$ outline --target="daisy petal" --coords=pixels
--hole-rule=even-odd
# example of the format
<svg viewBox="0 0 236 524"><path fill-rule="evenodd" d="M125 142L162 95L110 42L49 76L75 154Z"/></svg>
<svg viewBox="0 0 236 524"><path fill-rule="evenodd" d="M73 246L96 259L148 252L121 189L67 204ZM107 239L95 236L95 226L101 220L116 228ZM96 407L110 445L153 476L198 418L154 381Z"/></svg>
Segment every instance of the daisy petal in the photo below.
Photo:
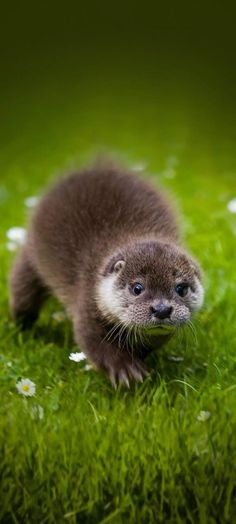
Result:
<svg viewBox="0 0 236 524"><path fill-rule="evenodd" d="M72 353L69 355L69 359L76 362L79 362L86 359L86 355L82 352L75 352L77 353Z"/></svg>
<svg viewBox="0 0 236 524"><path fill-rule="evenodd" d="M32 396L34 395L36 391L36 387L34 383L29 379L21 379L21 380L17 382L16 387L19 393L25 396Z"/></svg>
<svg viewBox="0 0 236 524"><path fill-rule="evenodd" d="M22 245L25 243L26 235L26 231L24 228L20 227L13 227L9 229L6 234L8 239L12 242L13 242L17 245Z"/></svg>
<svg viewBox="0 0 236 524"><path fill-rule="evenodd" d="M197 417L197 420L203 422L207 421L211 416L211 413L208 411L206 411L202 410Z"/></svg>
<svg viewBox="0 0 236 524"><path fill-rule="evenodd" d="M228 202L227 206L228 210L232 213L236 213L236 198L232 199L232 200Z"/></svg>
<svg viewBox="0 0 236 524"><path fill-rule="evenodd" d="M35 207L38 203L39 201L39 197L35 196L30 196L32 197L27 197L24 201L24 205L25 203L26 207L31 208Z"/></svg>

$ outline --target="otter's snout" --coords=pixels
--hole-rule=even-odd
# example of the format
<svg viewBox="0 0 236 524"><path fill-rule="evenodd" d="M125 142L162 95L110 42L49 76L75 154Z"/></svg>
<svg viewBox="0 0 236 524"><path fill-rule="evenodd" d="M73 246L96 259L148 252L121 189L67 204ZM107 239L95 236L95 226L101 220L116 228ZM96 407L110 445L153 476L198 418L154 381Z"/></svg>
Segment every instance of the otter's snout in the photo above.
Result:
<svg viewBox="0 0 236 524"><path fill-rule="evenodd" d="M169 306L162 303L152 306L151 307L151 313L157 318L161 320L165 319L170 317L171 314L173 309L172 306Z"/></svg>

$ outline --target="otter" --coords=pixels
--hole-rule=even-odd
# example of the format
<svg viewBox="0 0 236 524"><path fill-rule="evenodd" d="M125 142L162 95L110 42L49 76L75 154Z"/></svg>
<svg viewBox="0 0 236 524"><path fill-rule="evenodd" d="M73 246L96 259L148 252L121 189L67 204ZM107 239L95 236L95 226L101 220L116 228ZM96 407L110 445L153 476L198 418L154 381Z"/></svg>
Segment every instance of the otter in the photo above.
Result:
<svg viewBox="0 0 236 524"><path fill-rule="evenodd" d="M26 242L15 263L10 277L11 307L15 320L21 322L22 327L29 327L37 318L42 304L50 294L55 295L64 306L73 323L75 341L83 351L96 369L104 370L114 387L120 384L129 386L130 381L142 381L148 373L144 361L149 352L167 342L181 326L188 323L193 313L201 307L203 300L203 289L200 269L197 263L180 245L180 235L175 212L165 196L148 182L126 168L104 163L100 163L63 177L43 196L32 217L27 233Z"/></svg>

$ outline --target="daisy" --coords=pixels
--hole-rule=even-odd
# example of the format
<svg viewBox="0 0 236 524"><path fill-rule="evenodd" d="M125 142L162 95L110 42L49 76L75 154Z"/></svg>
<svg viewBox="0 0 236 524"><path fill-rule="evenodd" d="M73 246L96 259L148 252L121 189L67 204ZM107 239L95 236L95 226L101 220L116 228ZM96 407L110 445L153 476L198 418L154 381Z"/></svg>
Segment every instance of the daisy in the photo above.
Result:
<svg viewBox="0 0 236 524"><path fill-rule="evenodd" d="M30 196L32 197L27 197L24 201L24 205L25 203L26 207L31 208L35 207L38 203L39 201L39 197L35 196Z"/></svg>
<svg viewBox="0 0 236 524"><path fill-rule="evenodd" d="M72 353L69 355L69 359L76 362L79 362L86 359L86 355L82 352L75 352L77 353Z"/></svg>
<svg viewBox="0 0 236 524"><path fill-rule="evenodd" d="M236 213L236 198L232 199L232 200L228 202L227 206L228 210L232 213Z"/></svg>
<svg viewBox="0 0 236 524"><path fill-rule="evenodd" d="M25 243L26 235L26 231L24 228L20 227L12 227L6 232L7 237L11 243L15 243L17 245L15 246L20 246L24 244Z"/></svg>
<svg viewBox="0 0 236 524"><path fill-rule="evenodd" d="M32 396L35 394L36 388L35 384L29 379L21 379L18 383L17 381L16 387L19 393L25 396Z"/></svg>
<svg viewBox="0 0 236 524"><path fill-rule="evenodd" d="M208 411L206 411L202 410L197 417L197 420L203 422L207 421L211 416L211 413Z"/></svg>

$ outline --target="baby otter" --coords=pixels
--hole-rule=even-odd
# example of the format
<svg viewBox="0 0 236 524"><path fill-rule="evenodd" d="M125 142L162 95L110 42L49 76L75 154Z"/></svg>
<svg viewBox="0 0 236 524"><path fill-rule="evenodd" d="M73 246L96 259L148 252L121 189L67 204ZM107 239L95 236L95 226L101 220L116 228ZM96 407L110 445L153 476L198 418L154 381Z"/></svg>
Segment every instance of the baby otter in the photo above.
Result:
<svg viewBox="0 0 236 524"><path fill-rule="evenodd" d="M129 380L142 381L147 373L143 360L150 351L166 342L180 326L188 322L192 314L199 309L203 301L203 291L199 267L189 254L179 247L179 232L172 208L163 195L148 183L125 169L103 163L61 179L40 201L29 227L26 243L15 263L11 276L11 304L14 317L26 327L36 319L43 302L49 294L55 294L64 305L73 323L75 340L96 368L106 371L114 387L119 383L129 386Z"/></svg>

